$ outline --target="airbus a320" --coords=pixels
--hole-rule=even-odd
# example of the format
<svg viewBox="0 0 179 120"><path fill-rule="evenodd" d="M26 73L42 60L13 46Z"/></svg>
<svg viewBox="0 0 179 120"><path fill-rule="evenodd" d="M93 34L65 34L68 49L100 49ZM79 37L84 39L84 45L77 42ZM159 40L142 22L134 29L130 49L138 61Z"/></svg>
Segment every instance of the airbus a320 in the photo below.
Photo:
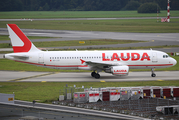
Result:
<svg viewBox="0 0 179 120"><path fill-rule="evenodd" d="M39 66L58 69L70 69L90 70L92 71L91 76L99 80L100 76L99 72L104 71L104 72L119 76L125 76L129 74L129 69L151 69L152 74L150 76L155 77L154 69L158 68L162 68L174 66L177 63L175 59L171 58L167 53L159 51L153 50L113 50L91 51L42 51L35 47L35 46L26 36L19 28L16 24L7 24L7 26L11 41L14 53L6 54L4 56L5 58L13 60L20 62Z"/></svg>

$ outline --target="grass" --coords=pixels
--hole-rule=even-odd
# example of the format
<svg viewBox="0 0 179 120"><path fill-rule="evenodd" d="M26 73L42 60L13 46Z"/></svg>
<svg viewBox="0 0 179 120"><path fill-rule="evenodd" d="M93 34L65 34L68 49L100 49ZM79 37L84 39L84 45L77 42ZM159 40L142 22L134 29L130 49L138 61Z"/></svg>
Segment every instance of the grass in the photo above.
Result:
<svg viewBox="0 0 179 120"><path fill-rule="evenodd" d="M0 28L5 28L7 27L6 24L11 23L16 24L22 29L43 29L62 30L69 30L88 31L99 31L118 32L126 32L153 33L179 33L179 19L171 19L171 22L169 23L165 23L157 22L156 19L131 19L128 19L124 20L75 20L55 21L14 21L8 22L10 21L1 21L0 24Z"/></svg>
<svg viewBox="0 0 179 120"><path fill-rule="evenodd" d="M8 12L0 12L0 19L21 19L28 18L33 19L56 18L115 18L132 17L155 17L158 15L155 13L137 13L137 11L12 11ZM179 16L179 11L175 10L171 10L170 13L172 17L175 17ZM159 17L166 17L167 15L167 10L162 10L160 14L159 12Z"/></svg>
<svg viewBox="0 0 179 120"><path fill-rule="evenodd" d="M7 35L0 35L0 40L10 40L9 36Z"/></svg>
<svg viewBox="0 0 179 120"><path fill-rule="evenodd" d="M0 82L0 89L1 93L5 93L12 94L14 91L15 95L15 99L18 100L30 101L32 102L34 100L41 100L38 102L47 103L51 103L51 101L56 100L58 100L60 90L64 91L64 85L65 87L67 83L69 85L67 86L72 86L76 85L76 87L78 87L85 86L83 87L87 88L94 87L92 88L106 87L119 87L140 86L179 86L179 81L175 80L176 81L150 81L124 82L49 82L45 83L37 82Z"/></svg>
<svg viewBox="0 0 179 120"><path fill-rule="evenodd" d="M56 69L52 69L40 67L27 64L13 61L12 60L4 59L0 59L0 70L4 70L17 71L36 71L51 72L57 72L60 71Z"/></svg>
<svg viewBox="0 0 179 120"><path fill-rule="evenodd" d="M56 41L40 42L33 42L33 44L37 47L54 47L69 46L78 46L93 45L102 45L117 44L122 44L133 43L144 42L146 41L142 41L126 40L120 40L104 39L95 39L97 40L93 40L77 41L76 40L74 41L75 40L69 41ZM0 46L0 48L10 48L13 46L9 45L9 43L1 43ZM80 43L80 42L84 42L85 43Z"/></svg>
<svg viewBox="0 0 179 120"><path fill-rule="evenodd" d="M17 62L11 60L5 59L0 59L0 70L4 70L17 71L35 71L50 72L87 72L83 70L63 70L53 69L41 67L36 66L23 63ZM156 71L178 71L179 69L179 64L175 64L177 65L168 68L156 69ZM130 71L150 71L150 69L130 69ZM179 56L173 56L173 58L177 60L177 63L179 63Z"/></svg>
<svg viewBox="0 0 179 120"><path fill-rule="evenodd" d="M26 36L30 39L44 39L53 38L57 38L55 37L51 37L37 36ZM9 36L7 35L0 35L0 40L10 40Z"/></svg>

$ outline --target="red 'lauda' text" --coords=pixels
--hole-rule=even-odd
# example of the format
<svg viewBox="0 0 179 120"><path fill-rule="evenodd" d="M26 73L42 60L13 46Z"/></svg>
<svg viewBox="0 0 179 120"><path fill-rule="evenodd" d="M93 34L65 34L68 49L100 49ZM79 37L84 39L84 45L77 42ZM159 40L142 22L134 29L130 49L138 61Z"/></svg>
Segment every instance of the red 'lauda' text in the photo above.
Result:
<svg viewBox="0 0 179 120"><path fill-rule="evenodd" d="M117 60L118 61L122 60L123 61L127 61L131 59L131 61L136 61L141 60L142 61L146 59L146 60L150 61L150 58L148 54L147 53L143 53L141 58L139 53L126 53L126 56L124 56L124 53L120 53L120 58L119 55L117 53L113 53L112 57L110 58L106 57L105 53L102 53L102 61L112 61Z"/></svg>

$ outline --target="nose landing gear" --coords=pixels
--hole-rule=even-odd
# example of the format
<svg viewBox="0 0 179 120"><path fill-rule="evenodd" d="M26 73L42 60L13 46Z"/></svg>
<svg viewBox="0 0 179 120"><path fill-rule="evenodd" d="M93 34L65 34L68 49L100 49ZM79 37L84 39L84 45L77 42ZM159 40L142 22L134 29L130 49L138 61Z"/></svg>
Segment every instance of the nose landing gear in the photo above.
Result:
<svg viewBox="0 0 179 120"><path fill-rule="evenodd" d="M156 77L156 74L154 72L154 68L151 69L152 72L151 77Z"/></svg>

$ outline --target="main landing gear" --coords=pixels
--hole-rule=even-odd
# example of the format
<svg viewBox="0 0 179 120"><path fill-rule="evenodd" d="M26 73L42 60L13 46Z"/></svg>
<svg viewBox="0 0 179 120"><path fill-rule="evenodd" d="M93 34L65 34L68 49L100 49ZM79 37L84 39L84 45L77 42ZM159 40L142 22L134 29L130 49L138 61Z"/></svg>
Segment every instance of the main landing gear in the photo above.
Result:
<svg viewBox="0 0 179 120"><path fill-rule="evenodd" d="M151 77L156 77L156 73L155 75L154 70L152 67L151 71L152 71Z"/></svg>
<svg viewBox="0 0 179 120"><path fill-rule="evenodd" d="M100 75L94 71L91 73L91 76L97 79L101 78L100 77Z"/></svg>

